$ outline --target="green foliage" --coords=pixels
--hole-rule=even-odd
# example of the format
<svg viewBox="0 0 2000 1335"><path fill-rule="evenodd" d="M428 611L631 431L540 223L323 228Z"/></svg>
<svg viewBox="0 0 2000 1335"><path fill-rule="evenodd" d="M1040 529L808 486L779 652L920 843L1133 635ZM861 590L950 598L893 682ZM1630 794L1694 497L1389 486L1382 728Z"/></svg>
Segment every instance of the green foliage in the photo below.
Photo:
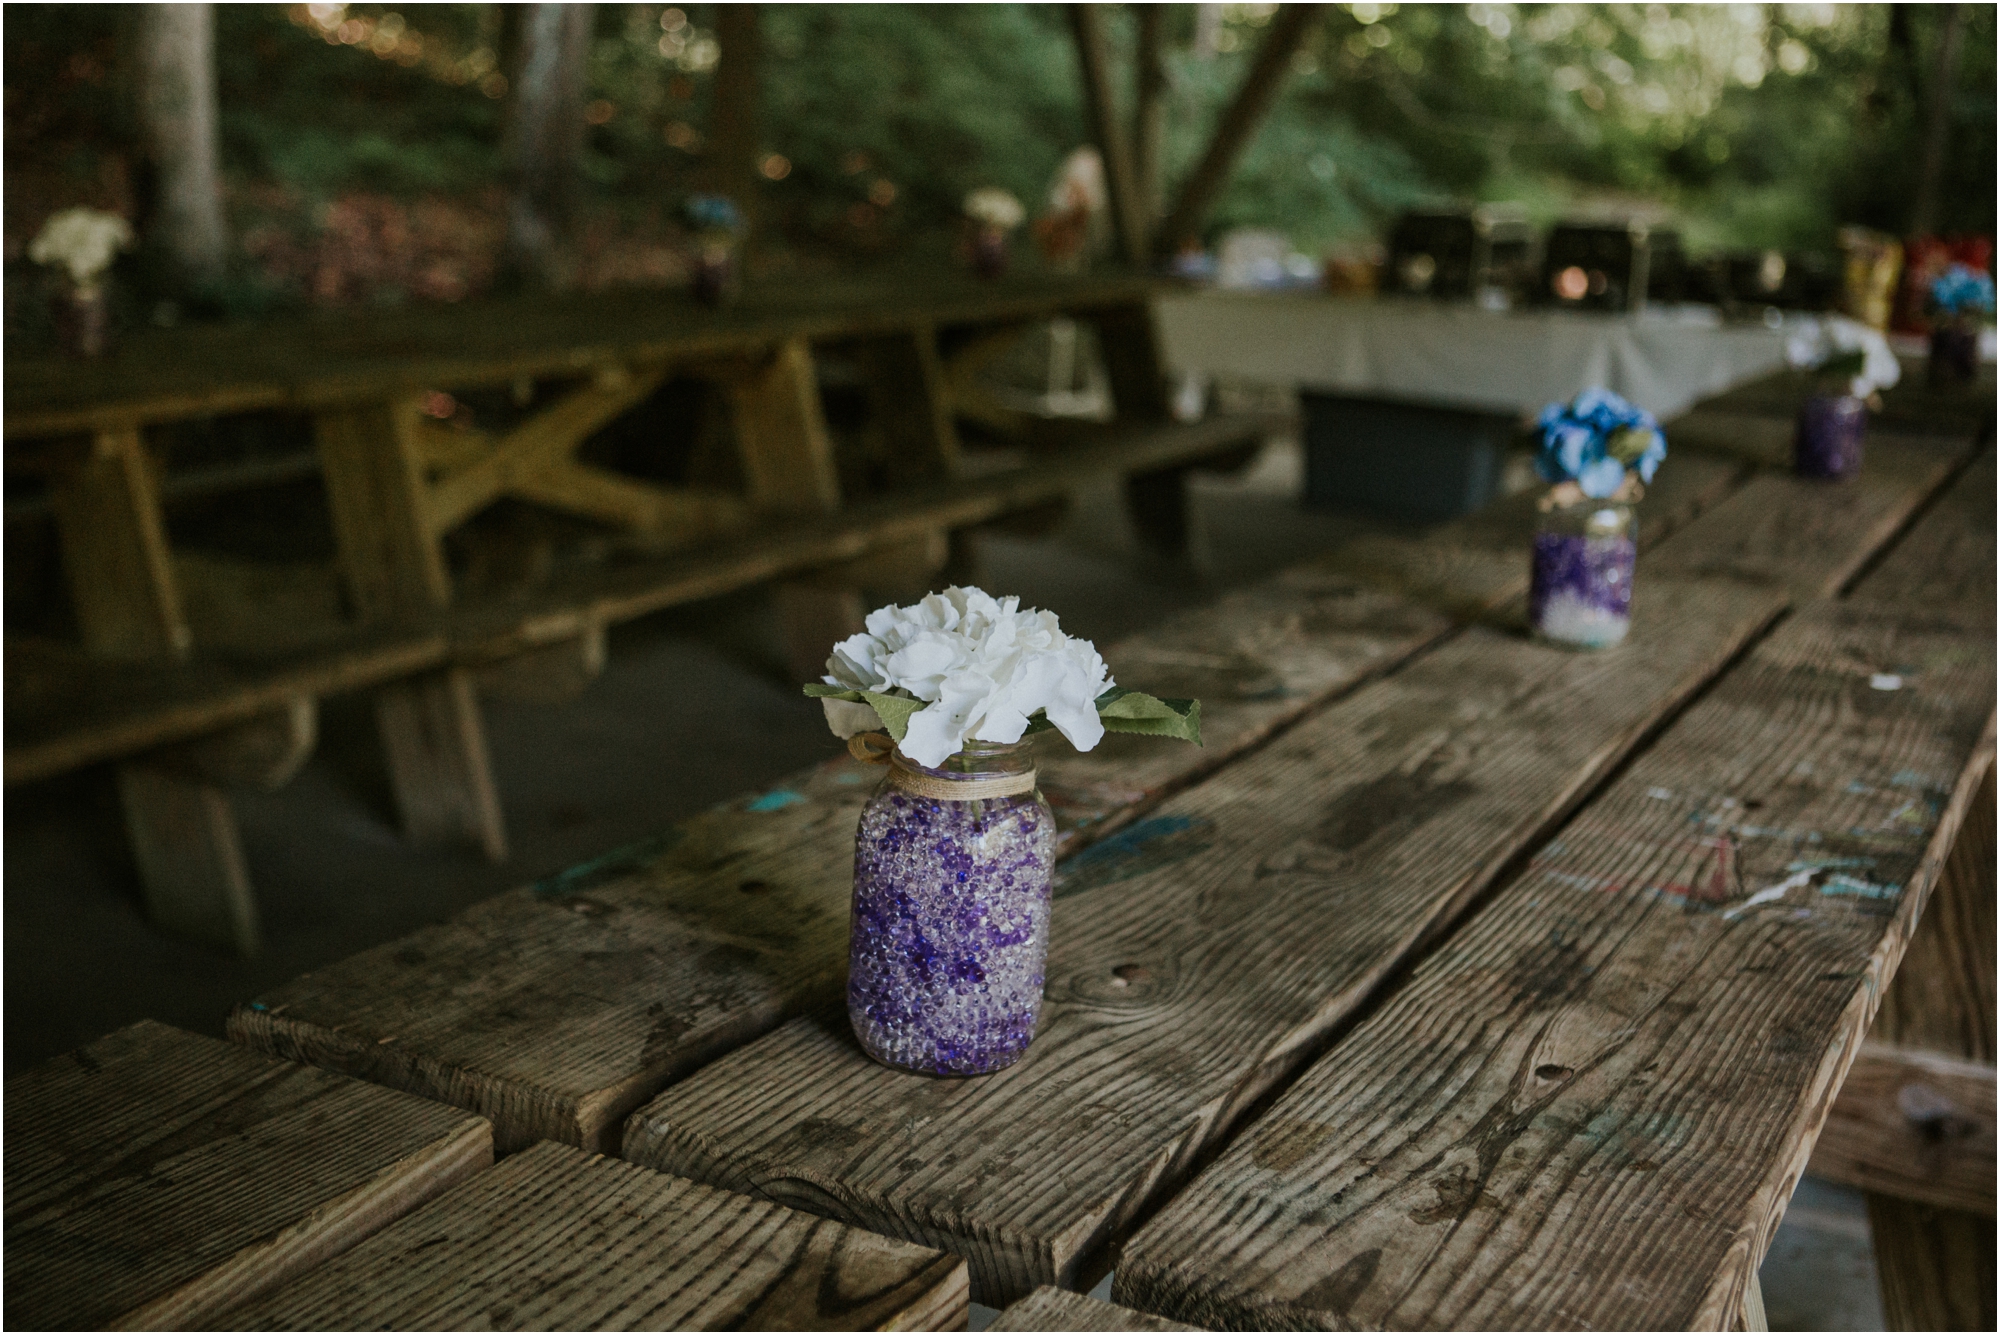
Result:
<svg viewBox="0 0 2000 1335"><path fill-rule="evenodd" d="M1646 208L1676 216L1694 245L1825 245L1844 221L1903 231L1916 193L1927 104L1948 13L1943 6L1433 5L1330 5L1207 224L1279 226L1308 248L1379 234L1396 212L1421 201L1517 199L1542 221L1581 207ZM970 188L998 184L1038 210L1053 170L1087 136L1067 18L1059 5L774 5L763 8L762 152L778 155L756 204L767 228L799 245L832 250L911 248L947 235ZM219 5L216 47L225 166L237 202L284 197L291 227L343 193L487 200L502 181L509 6L476 4L301 6ZM5 42L8 185L36 184L9 202L9 237L61 204L100 200L134 159L128 55L134 6L13 5ZM600 5L589 71L592 108L583 168L589 206L629 218L665 218L700 181L716 65L715 5ZM1195 50L1195 6L1168 8L1167 193L1193 164L1252 60L1275 6L1228 5L1212 51ZM1994 227L1994 8L1967 6L1939 223L1946 232ZM1108 12L1119 89L1129 93L1133 9Z"/></svg>

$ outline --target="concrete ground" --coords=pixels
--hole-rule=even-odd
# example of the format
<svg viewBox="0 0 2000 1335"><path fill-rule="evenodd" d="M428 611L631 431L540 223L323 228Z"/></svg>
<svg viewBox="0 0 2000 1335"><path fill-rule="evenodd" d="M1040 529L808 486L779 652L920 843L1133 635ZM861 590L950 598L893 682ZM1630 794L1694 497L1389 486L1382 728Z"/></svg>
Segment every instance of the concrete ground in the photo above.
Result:
<svg viewBox="0 0 2000 1335"><path fill-rule="evenodd" d="M102 768L7 792L5 813L4 1068L11 1074L143 1017L218 1036L229 1007L305 971L448 915L486 896L560 870L834 753L840 746L782 668L764 597L752 591L614 628L606 672L584 695L558 706L487 705L489 736L513 848L505 865L489 866L471 849L413 849L396 830L369 709L358 697L324 702L319 750L298 777L278 794L241 796L235 804L263 918L266 947L256 960L234 959L157 936L145 923L109 776ZM1205 582L1176 576L1136 558L1113 486L1081 494L1063 527L1039 538L986 534L976 539L985 586L1058 611L1071 632L1108 642L1320 550L1356 529L1356 521L1298 508L1299 448L1279 441L1242 475L1196 483L1212 557ZM1802 1186L1762 1272L1771 1329L1882 1329L1866 1217L1856 1193L1810 1181Z"/></svg>

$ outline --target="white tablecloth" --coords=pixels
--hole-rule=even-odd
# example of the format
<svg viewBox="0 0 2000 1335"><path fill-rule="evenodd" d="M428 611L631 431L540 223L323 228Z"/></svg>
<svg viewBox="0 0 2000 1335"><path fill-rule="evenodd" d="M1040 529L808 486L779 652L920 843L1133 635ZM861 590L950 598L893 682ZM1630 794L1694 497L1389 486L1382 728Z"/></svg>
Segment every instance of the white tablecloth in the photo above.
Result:
<svg viewBox="0 0 2000 1335"><path fill-rule="evenodd" d="M1536 310L1497 312L1420 300L1338 298L1321 295L1206 290L1162 296L1156 306L1165 359L1174 373L1236 379L1299 389L1509 413L1531 412L1593 386L1603 386L1666 420L1697 402L1784 367L1786 328L1722 323L1714 312L1700 308L1646 313L1636 316Z"/></svg>

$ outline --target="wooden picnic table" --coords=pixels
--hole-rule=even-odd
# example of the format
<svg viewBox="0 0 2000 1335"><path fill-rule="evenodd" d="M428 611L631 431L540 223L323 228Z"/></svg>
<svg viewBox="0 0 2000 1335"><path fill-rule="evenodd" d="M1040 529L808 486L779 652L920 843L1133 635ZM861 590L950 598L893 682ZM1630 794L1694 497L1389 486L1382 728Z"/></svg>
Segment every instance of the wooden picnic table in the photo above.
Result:
<svg viewBox="0 0 2000 1335"><path fill-rule="evenodd" d="M851 1037L840 1004L854 817L874 777L844 758L265 994L229 1019L238 1044L478 1114L501 1158L306 1279L276 1281L220 1325L950 1323L969 1299L1001 1308L1005 1328L1754 1328L1762 1323L1756 1268L1807 1166L1868 1189L1879 1228L1903 1210L1907 1235L1877 1239L1893 1323L1991 1323L1993 1186L1994 458L1990 441L1959 431L1874 433L1860 477L1829 485L1760 466L1768 441L1677 451L1644 504L1632 639L1614 651L1569 654L1526 639L1521 608L1532 509L1518 501L1409 539L1356 542L1106 651L1122 684L1205 699L1204 749L1112 740L1084 757L1050 748L1039 763L1062 830L1044 1022L1020 1064L981 1079L932 1080L872 1064ZM1114 1307L1077 1297L1112 1269ZM812 1290L816 1308L771 1300Z"/></svg>
<svg viewBox="0 0 2000 1335"><path fill-rule="evenodd" d="M929 575L944 558L949 532L1053 499L1103 474L1126 479L1138 532L1170 554L1188 538L1182 480L1189 466L1255 444L1275 423L1269 416L1171 423L1144 278L1010 279L893 275L755 287L738 306L712 311L663 293L532 299L136 335L103 360L9 359L6 365L6 466L47 480L78 639L9 638L6 776L10 784L114 760L134 856L154 920L172 931L247 953L257 948L257 913L227 793L283 783L310 754L321 695L370 688L401 823L415 841L467 840L498 862L508 846L478 702L481 684L579 689L603 664L606 625L668 606L770 580L791 657L807 664L860 624L859 586L879 576ZM340 569L254 568L223 583L253 592L205 596L216 562L171 549L153 435L174 422L256 411L309 417ZM1093 327L1109 384L1114 419L1055 433L981 395L976 373L1026 323L1061 316ZM578 457L593 436L682 380L704 384L726 422L740 486L665 484ZM592 523L614 540L613 559L559 572L532 587L464 597L445 538L508 499ZM817 361L831 349L859 377L882 458L869 495L847 486L822 406ZM967 475L956 423L965 414L1043 446L1025 465ZM450 395L504 388L530 407L502 430L438 419ZM255 605L281 573L298 585L297 601ZM227 618L193 615L219 600L236 604Z"/></svg>

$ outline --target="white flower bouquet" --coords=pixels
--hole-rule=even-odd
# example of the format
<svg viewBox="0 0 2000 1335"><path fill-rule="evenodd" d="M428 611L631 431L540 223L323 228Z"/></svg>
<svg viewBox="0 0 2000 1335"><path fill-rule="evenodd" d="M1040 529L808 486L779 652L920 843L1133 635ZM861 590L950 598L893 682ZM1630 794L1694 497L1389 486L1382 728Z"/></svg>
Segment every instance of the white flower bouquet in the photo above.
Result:
<svg viewBox="0 0 2000 1335"><path fill-rule="evenodd" d="M1092 643L1065 635L1052 612L1020 608L1018 597L997 599L976 588L951 587L907 607L885 606L867 616L865 631L835 645L822 682L806 685L805 694L821 699L831 731L844 738L879 729L887 732L908 758L934 769L972 740L1011 744L1032 733L1054 728L1081 751L1093 749L1108 730L1174 737L1199 743L1199 701L1161 699L1117 687Z"/></svg>
<svg viewBox="0 0 2000 1335"><path fill-rule="evenodd" d="M982 187L968 193L962 204L964 215L979 224L1005 233L1019 226L1025 219L1025 207L1014 194L1000 187Z"/></svg>
<svg viewBox="0 0 2000 1335"><path fill-rule="evenodd" d="M82 206L53 213L29 245L29 258L40 265L64 267L78 294L93 295L118 252L129 247L134 239L129 223L117 215Z"/></svg>

